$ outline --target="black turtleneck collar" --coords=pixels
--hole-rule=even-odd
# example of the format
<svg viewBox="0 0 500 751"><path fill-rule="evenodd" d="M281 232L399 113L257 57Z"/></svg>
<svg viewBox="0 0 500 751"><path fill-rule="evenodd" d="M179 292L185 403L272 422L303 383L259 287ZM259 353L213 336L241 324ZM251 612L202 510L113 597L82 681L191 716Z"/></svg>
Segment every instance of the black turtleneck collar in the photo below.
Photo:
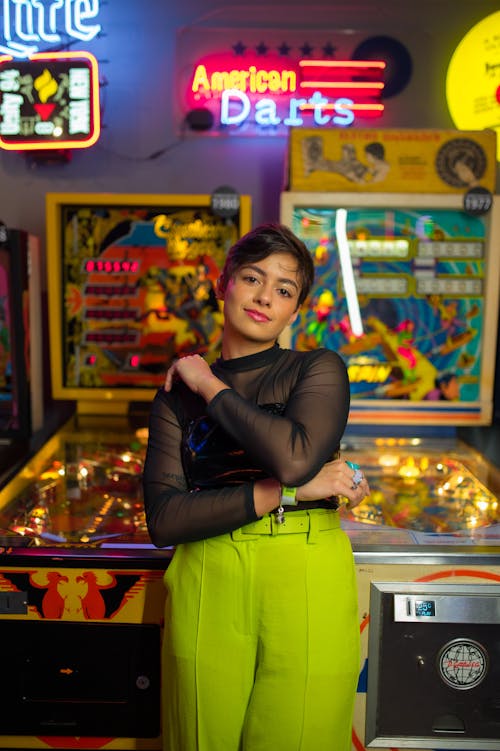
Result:
<svg viewBox="0 0 500 751"><path fill-rule="evenodd" d="M277 342L273 346L265 350L250 355L224 360L222 356L215 361L214 365L214 369L225 371L230 371L234 372L251 370L266 366L276 361L283 351Z"/></svg>

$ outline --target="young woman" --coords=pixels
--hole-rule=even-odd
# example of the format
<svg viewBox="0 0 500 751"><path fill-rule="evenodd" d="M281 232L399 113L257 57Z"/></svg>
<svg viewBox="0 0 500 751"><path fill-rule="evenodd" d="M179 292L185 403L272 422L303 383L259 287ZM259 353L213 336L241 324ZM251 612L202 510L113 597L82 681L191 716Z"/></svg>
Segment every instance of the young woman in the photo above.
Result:
<svg viewBox="0 0 500 751"><path fill-rule="evenodd" d="M231 248L218 284L218 296L224 303L224 326L221 357L210 367L197 355L180 358L170 368L152 406L144 480L145 506L151 539L156 546L178 546L165 575L167 595L163 656L163 736L166 751L348 751L351 747L352 711L359 669L359 627L352 549L338 521L338 495L357 505L370 491L362 473L337 457L349 410L349 387L345 365L336 353L323 349L304 353L280 348L277 341L283 329L294 321L313 281L314 268L308 249L287 227L272 224L257 227Z"/></svg>

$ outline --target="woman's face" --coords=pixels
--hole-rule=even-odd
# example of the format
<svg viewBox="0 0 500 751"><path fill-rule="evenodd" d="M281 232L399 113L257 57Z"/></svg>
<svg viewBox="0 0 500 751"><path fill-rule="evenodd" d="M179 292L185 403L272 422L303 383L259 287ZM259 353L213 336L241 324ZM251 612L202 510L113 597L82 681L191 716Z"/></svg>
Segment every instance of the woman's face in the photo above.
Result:
<svg viewBox="0 0 500 751"><path fill-rule="evenodd" d="M298 314L297 308L300 289L297 262L290 253L274 253L259 261L240 267L230 279L226 288L218 291L223 295L224 305L224 342L247 343L250 351L258 351L274 344L284 328L295 320Z"/></svg>

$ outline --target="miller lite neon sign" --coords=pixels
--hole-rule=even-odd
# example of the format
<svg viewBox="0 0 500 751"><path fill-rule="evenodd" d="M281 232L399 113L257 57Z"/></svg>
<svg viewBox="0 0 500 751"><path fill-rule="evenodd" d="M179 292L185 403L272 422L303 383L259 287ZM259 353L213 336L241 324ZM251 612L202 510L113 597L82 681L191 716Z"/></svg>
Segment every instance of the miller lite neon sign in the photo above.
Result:
<svg viewBox="0 0 500 751"><path fill-rule="evenodd" d="M244 130L253 127L262 131L286 127L349 126L356 120L378 117L383 114L384 108L381 99L384 86L383 75L386 63L382 61L338 60L317 60L303 59L295 63L274 55L259 57L251 54L241 55L208 55L197 63L192 74L186 98L188 108L204 108L212 113L215 124L221 127Z"/></svg>

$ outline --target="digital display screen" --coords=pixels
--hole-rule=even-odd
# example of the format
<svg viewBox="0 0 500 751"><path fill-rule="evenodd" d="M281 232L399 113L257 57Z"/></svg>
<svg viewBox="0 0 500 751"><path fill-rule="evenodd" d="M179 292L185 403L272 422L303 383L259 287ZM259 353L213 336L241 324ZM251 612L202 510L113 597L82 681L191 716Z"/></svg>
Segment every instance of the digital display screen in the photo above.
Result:
<svg viewBox="0 0 500 751"><path fill-rule="evenodd" d="M435 601L431 600L415 600L415 615L423 617L432 617L436 615L435 605Z"/></svg>

